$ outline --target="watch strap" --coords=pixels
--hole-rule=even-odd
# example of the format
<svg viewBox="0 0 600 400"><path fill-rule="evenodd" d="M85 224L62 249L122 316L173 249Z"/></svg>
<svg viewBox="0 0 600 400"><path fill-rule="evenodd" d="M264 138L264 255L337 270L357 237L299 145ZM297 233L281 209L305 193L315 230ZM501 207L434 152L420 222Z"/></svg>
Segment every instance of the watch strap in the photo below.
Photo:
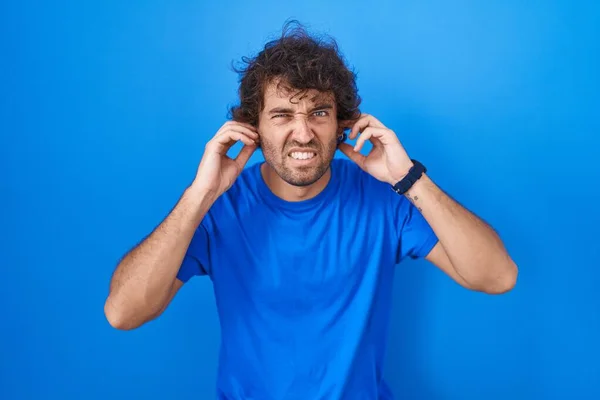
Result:
<svg viewBox="0 0 600 400"><path fill-rule="evenodd" d="M417 180L421 178L422 174L428 170L419 161L412 159L413 165L410 169L406 176L404 177L391 188L398 194L403 194L407 192L414 184Z"/></svg>

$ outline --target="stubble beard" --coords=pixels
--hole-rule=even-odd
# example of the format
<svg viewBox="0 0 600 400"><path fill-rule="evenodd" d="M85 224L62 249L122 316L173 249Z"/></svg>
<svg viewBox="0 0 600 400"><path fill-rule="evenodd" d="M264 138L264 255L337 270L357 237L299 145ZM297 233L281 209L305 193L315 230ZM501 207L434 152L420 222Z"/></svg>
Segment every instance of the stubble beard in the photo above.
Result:
<svg viewBox="0 0 600 400"><path fill-rule="evenodd" d="M266 163L277 173L279 177L290 185L302 187L311 185L319 180L328 170L334 157L337 146L337 141L335 138L324 148L316 143L312 142L304 146L295 146L291 144L286 145L283 151L278 150L275 146L267 141L261 140L261 147ZM289 165L291 160L287 149L291 149L293 147L302 147L307 150L314 151L318 161L317 165L302 167L293 167Z"/></svg>

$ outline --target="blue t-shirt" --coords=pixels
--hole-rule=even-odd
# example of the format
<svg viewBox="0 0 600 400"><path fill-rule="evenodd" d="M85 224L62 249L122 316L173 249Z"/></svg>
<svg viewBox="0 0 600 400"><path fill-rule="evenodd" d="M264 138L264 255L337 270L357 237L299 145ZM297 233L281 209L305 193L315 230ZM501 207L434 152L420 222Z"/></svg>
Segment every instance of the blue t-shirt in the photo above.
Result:
<svg viewBox="0 0 600 400"><path fill-rule="evenodd" d="M325 189L312 199L298 202L287 202L273 194L263 180L259 162L245 169L231 188L215 202L196 231L177 277L185 282L195 275L207 275L212 279L221 328L221 338L216 395L220 399L361 399L392 399L391 393L382 373L390 318L394 267L406 257L425 257L439 240L418 210L404 197L393 192L388 184L376 180L347 159L334 159L331 165L331 178Z"/></svg>

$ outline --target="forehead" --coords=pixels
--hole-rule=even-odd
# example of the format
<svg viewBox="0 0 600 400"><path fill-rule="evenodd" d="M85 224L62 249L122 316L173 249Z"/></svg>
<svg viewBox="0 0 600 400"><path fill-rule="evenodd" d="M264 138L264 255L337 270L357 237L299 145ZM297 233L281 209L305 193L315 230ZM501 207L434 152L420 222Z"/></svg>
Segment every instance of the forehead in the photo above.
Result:
<svg viewBox="0 0 600 400"><path fill-rule="evenodd" d="M315 89L302 90L290 88L287 86L273 81L266 86L264 94L264 109L268 111L269 108L276 107L298 108L310 106L323 103L332 103L334 106L334 95L330 92L321 92Z"/></svg>

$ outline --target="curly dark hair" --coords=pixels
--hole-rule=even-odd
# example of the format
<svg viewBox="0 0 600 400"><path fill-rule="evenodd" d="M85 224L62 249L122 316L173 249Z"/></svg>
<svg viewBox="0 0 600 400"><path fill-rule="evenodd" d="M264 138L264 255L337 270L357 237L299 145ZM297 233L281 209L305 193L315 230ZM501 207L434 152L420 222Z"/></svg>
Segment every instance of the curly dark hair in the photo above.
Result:
<svg viewBox="0 0 600 400"><path fill-rule="evenodd" d="M361 102L356 85L356 74L346 66L335 39L324 36L320 38L311 36L298 21L292 20L285 23L281 37L268 42L255 58L243 57L241 68L232 67L240 76L238 93L240 104L229 108L229 117L238 122L244 122L257 126L259 114L264 106L264 95L267 85L277 79L278 88L297 93L293 97L300 96L308 90L315 89L323 93L332 93L336 103L338 121L354 121L360 117L359 106Z"/></svg>

